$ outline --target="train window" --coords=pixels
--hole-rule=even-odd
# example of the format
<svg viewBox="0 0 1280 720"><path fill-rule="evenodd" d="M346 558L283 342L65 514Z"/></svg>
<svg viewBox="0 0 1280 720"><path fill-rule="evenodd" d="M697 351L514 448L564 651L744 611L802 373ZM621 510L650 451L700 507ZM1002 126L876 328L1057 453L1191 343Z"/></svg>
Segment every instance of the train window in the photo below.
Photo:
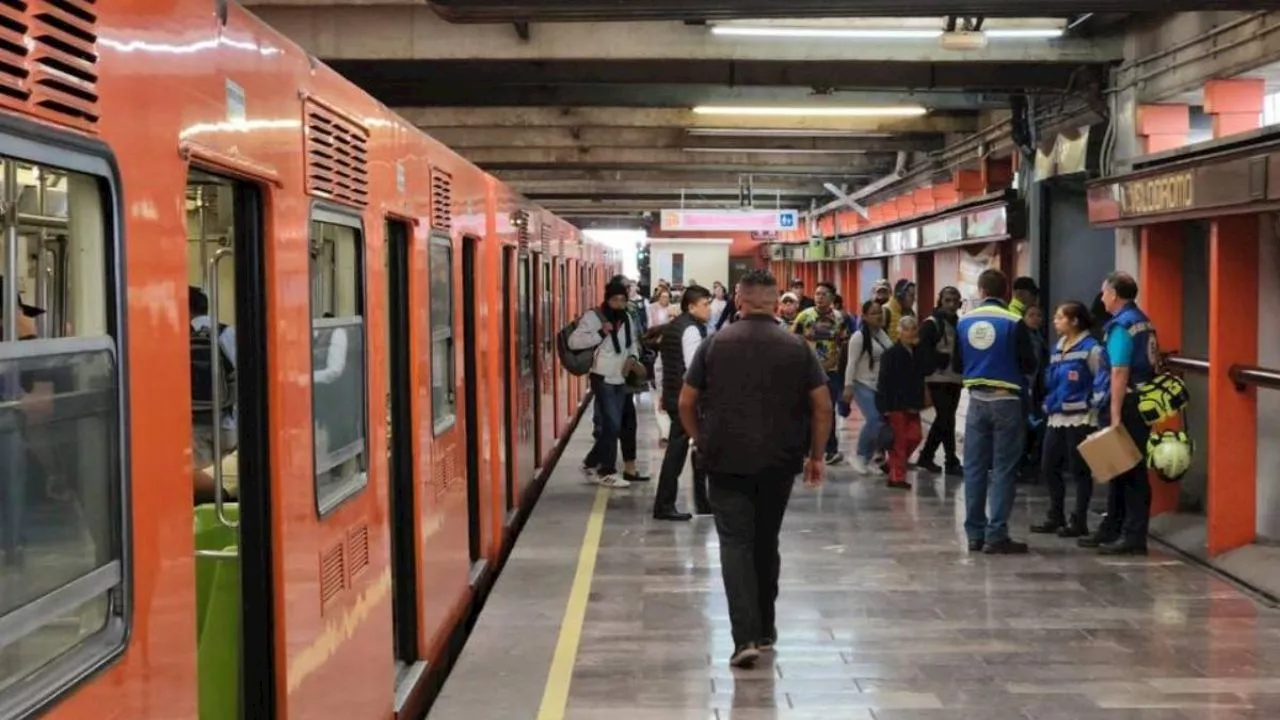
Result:
<svg viewBox="0 0 1280 720"><path fill-rule="evenodd" d="M517 280L517 343L519 359L519 370L521 375L531 372L533 368L533 342L532 285L531 264L528 255L519 257L519 266Z"/></svg>
<svg viewBox="0 0 1280 720"><path fill-rule="evenodd" d="M9 137L0 137L0 148L19 147L55 161L46 165L0 156L0 198L17 212L0 219L0 422L0 717L24 716L123 650L126 635L127 597L124 521L126 464L118 324L120 308L114 270L118 249L111 209L110 171L105 160L41 148Z"/></svg>
<svg viewBox="0 0 1280 720"><path fill-rule="evenodd" d="M311 259L312 373L315 480L318 512L323 516L366 486L368 465L367 421L367 390L364 305L363 231L359 218L316 207L312 216L310 239Z"/></svg>
<svg viewBox="0 0 1280 720"><path fill-rule="evenodd" d="M452 427L456 421L456 390L453 291L453 278L452 251L450 239L447 235L432 233L430 245L430 302L432 385L432 406L434 431L437 435Z"/></svg>

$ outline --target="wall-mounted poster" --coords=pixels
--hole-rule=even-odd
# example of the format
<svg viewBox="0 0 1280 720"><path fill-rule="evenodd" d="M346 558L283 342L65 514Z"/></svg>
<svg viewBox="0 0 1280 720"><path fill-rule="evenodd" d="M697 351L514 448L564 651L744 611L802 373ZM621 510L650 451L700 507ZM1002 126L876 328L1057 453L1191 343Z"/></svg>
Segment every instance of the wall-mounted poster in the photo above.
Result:
<svg viewBox="0 0 1280 720"><path fill-rule="evenodd" d="M981 273L990 268L998 268L1000 263L999 243L986 243L988 244L969 246L958 249L959 258L955 286L960 290L962 298L961 315L982 302L978 289L978 280Z"/></svg>

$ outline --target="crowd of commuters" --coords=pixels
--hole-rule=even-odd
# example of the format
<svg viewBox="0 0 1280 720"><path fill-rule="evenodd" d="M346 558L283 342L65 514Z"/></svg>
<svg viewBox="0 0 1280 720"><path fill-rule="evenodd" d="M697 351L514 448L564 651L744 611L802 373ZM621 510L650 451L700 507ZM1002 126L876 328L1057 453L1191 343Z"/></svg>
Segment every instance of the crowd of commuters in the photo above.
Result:
<svg viewBox="0 0 1280 720"><path fill-rule="evenodd" d="M695 513L714 516L735 644L732 664L749 666L777 640L774 613L779 567L778 534L796 475L803 472L806 486L821 484L825 467L844 462L835 426L856 407L862 423L850 463L856 474L883 478L889 489L910 490L910 469L963 477L968 551L995 555L1026 554L1028 545L1010 537L1009 526L1019 473L1028 463L1028 448L1050 497L1047 517L1030 525L1032 533L1057 535L1104 554L1144 554L1151 496L1142 462L1109 482L1106 520L1092 533L1087 519L1094 481L1077 447L1100 427L1123 426L1141 448L1151 432L1138 410L1136 389L1155 378L1160 358L1153 326L1136 304L1138 284L1124 272L1108 274L1091 309L1078 301L1065 301L1052 313L1053 343L1048 340L1038 285L1029 277L1010 282L1000 270L989 269L978 278L976 302L967 310L959 288L942 287L928 316L917 317L914 282L879 280L856 317L847 313L834 285L818 282L811 297L798 279L783 293L767 271L747 272L730 295L718 282L711 290L690 282L673 301L671 287L661 282L649 301L620 275L609 282L602 305L583 316L569 345L575 349L598 347L590 381L595 394L595 443L583 465L591 480L612 488L646 480L635 467L636 429L633 394L653 386L658 411L669 427L653 510L656 520L687 521L694 516L677 508L679 477L692 454ZM957 446L957 414L965 389L969 400L964 426L963 461ZM1068 479L1078 487L1070 513L1065 505ZM624 473L617 474L618 444L622 447ZM923 421L932 410L927 436Z"/></svg>

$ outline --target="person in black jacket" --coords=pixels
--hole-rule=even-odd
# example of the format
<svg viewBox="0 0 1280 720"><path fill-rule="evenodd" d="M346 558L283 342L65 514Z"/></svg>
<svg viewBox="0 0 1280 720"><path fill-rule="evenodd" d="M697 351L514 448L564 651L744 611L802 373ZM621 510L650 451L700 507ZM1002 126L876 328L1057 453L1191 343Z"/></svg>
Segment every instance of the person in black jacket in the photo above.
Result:
<svg viewBox="0 0 1280 720"><path fill-rule="evenodd" d="M936 474L944 471L949 475L962 475L962 469L956 446L956 416L963 388L963 377L950 366L957 340L956 325L962 300L959 289L948 285L939 292L937 305L932 314L920 323L918 351L929 373L926 378L927 388L935 410L935 417L917 461L917 467ZM937 465L935 459L939 446L944 450L945 467Z"/></svg>
<svg viewBox="0 0 1280 720"><path fill-rule="evenodd" d="M876 396L876 409L886 417L893 434L893 441L888 454L888 487L898 489L912 489L906 478L907 464L910 457L923 438L920 414L928 404L925 378L929 371L924 358L917 348L919 329L915 316L905 316L899 319L899 340L881 357Z"/></svg>
<svg viewBox="0 0 1280 720"><path fill-rule="evenodd" d="M686 372L695 352L708 333L707 324L711 314L711 292L705 287L692 285L684 290L681 299L681 315L657 329L662 332L659 350L662 360L661 406L671 419L671 428L659 477L659 481L653 509L654 519L685 522L693 516L677 510L678 480L683 470L690 443L690 439L681 422L679 415L679 398ZM695 505L699 515L712 514L707 494L706 479L695 457L694 470Z"/></svg>

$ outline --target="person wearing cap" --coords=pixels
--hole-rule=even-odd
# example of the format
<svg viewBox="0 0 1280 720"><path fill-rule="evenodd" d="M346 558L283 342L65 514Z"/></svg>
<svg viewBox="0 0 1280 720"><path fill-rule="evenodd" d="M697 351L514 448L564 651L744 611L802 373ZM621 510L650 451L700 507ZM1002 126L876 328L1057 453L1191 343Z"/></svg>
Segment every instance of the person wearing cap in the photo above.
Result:
<svg viewBox="0 0 1280 720"><path fill-rule="evenodd" d="M799 302L799 309L802 311L815 306L816 302L813 298L805 296L805 282L799 277L793 279L790 288L791 293L797 297Z"/></svg>
<svg viewBox="0 0 1280 720"><path fill-rule="evenodd" d="M640 337L630 318L627 286L619 282L610 282L605 286L603 302L583 315L567 341L569 348L576 350L596 349L589 378L594 396L593 411L602 419L592 448L585 459L583 469L590 480L606 487L628 488L633 480L643 480L634 470L636 450L634 441L623 447L624 460L630 467L624 477L617 474L618 445L620 440L626 442L629 435L625 429L636 424L634 401L626 386L629 377L648 378L640 359Z"/></svg>
<svg viewBox="0 0 1280 720"><path fill-rule="evenodd" d="M1039 289L1035 280L1027 276L1022 276L1015 279L1013 286L1013 299L1010 303L1008 309L1021 317L1025 315L1027 308L1038 304L1039 296Z"/></svg>
<svg viewBox="0 0 1280 720"><path fill-rule="evenodd" d="M799 296L791 292L786 292L781 296L778 308L778 318L780 323L789 329L793 324L800 311L800 300Z"/></svg>

